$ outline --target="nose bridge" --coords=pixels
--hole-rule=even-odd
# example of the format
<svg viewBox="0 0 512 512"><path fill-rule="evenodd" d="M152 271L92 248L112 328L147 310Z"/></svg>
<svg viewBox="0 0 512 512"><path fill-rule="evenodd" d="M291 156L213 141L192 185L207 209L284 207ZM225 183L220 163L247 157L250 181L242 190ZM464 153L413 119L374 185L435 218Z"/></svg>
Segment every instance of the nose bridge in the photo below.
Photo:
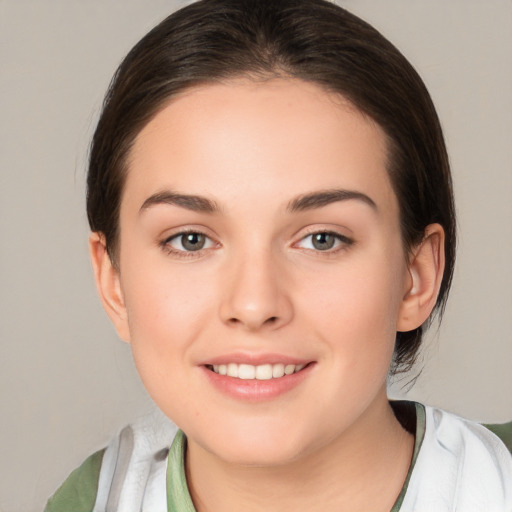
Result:
<svg viewBox="0 0 512 512"><path fill-rule="evenodd" d="M242 326L249 330L256 330L262 328L277 328L289 322L293 314L291 301L286 292L285 279L278 257L273 251L271 247L261 247L255 248L247 248L232 255L227 265L226 292L221 305L221 316L223 321L233 325Z"/></svg>

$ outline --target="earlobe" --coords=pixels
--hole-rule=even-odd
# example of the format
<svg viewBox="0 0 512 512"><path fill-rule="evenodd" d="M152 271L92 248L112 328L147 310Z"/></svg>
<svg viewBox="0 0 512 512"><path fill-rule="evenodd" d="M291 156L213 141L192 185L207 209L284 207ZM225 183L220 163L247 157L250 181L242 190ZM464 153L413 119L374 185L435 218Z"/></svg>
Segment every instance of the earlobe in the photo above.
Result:
<svg viewBox="0 0 512 512"><path fill-rule="evenodd" d="M103 306L106 312L114 325L119 336L122 340L128 342L130 341L128 321L126 308L121 287L119 272L112 262L106 248L105 240L102 233L92 232L89 238L89 251L98 293Z"/></svg>
<svg viewBox="0 0 512 512"><path fill-rule="evenodd" d="M415 329L423 324L429 317L436 303L443 276L445 263L444 248L444 230L440 224L430 224L425 231L425 236L421 243L414 249L408 266L409 278L407 282L398 317L397 330L403 332Z"/></svg>

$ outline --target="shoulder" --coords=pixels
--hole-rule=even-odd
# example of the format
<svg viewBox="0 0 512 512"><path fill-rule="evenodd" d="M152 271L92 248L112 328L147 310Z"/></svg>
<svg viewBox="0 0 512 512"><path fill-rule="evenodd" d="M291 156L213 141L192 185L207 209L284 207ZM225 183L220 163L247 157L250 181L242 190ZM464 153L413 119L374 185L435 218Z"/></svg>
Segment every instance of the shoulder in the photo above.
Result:
<svg viewBox="0 0 512 512"><path fill-rule="evenodd" d="M512 486L512 456L510 452L510 445L512 441L512 423L501 425L482 425L436 408L425 406L426 420L426 430L429 440L444 447L445 451L455 455L463 455L472 459L489 462L495 466L496 470L502 470L509 473L509 481Z"/></svg>
<svg viewBox="0 0 512 512"><path fill-rule="evenodd" d="M142 503L154 512L166 511L166 490L165 481L168 451L178 429L159 411L155 410L122 429L120 433L112 439L105 449L95 453L73 472L48 502L45 512L81 512L104 511L108 508L114 510L141 511Z"/></svg>
<svg viewBox="0 0 512 512"><path fill-rule="evenodd" d="M90 512L93 508L96 498L99 478L102 462L105 450L101 450L88 457L81 466L74 470L46 505L45 512L68 512L72 510L75 512Z"/></svg>
<svg viewBox="0 0 512 512"><path fill-rule="evenodd" d="M497 436L498 436L512 454L512 421L507 423L501 424L485 424L484 426L487 428Z"/></svg>
<svg viewBox="0 0 512 512"><path fill-rule="evenodd" d="M407 495L407 506L402 510L413 510L424 509L440 511L451 510L462 510L468 512L512 510L512 456L503 442L487 428L479 424L435 408L424 406L425 422L424 436L412 475Z"/></svg>

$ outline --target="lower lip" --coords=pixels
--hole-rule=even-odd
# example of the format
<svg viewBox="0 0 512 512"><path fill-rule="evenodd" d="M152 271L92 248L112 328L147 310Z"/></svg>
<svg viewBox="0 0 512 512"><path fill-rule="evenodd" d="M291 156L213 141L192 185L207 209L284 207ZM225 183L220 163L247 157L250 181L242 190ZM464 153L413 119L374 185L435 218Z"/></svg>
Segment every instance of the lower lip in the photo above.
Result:
<svg viewBox="0 0 512 512"><path fill-rule="evenodd" d="M201 367L210 383L221 392L233 398L251 402L261 402L274 399L290 391L300 385L310 374L314 364L310 364L298 372L290 375L286 375L280 378L276 378L265 380L258 380L254 379L246 380L240 379L218 374L204 366Z"/></svg>

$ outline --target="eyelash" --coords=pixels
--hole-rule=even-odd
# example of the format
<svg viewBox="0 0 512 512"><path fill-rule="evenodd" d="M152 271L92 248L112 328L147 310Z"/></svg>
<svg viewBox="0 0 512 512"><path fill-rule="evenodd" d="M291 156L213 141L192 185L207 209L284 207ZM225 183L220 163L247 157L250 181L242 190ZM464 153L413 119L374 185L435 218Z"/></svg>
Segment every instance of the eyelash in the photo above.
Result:
<svg viewBox="0 0 512 512"><path fill-rule="evenodd" d="M161 241L159 244L166 252L180 258L186 258L197 257L203 254L203 251L212 248L218 244L202 231L195 229L186 229L170 236ZM212 247L203 247L195 251L190 251L183 249L183 250L172 247L171 242L175 240L184 239L182 238L187 235L197 235L205 237L206 241L210 243Z"/></svg>
<svg viewBox="0 0 512 512"><path fill-rule="evenodd" d="M208 250L219 245L202 231L194 229L183 230L164 239L159 244L167 253L182 258L186 258L197 257L203 254L203 251ZM334 237L336 246L323 250L315 248L301 248L315 253L334 254L346 249L354 244L354 240L335 231L323 230L318 231L313 231L305 235L297 242L292 245L297 246L304 241L317 235L324 235ZM209 247L202 247L195 251L183 249L177 249L171 246L171 242L175 240L183 239L183 237L190 234L204 236Z"/></svg>
<svg viewBox="0 0 512 512"><path fill-rule="evenodd" d="M333 255L339 252L347 249L354 244L354 240L340 233L334 231L326 230L315 230L303 236L297 243L293 245L297 245L308 239L311 239L311 245L315 244L312 237L319 235L324 235L331 236L335 239L334 243L335 243L334 247L325 250L321 250L316 248L303 248L312 251L316 253L329 255Z"/></svg>

